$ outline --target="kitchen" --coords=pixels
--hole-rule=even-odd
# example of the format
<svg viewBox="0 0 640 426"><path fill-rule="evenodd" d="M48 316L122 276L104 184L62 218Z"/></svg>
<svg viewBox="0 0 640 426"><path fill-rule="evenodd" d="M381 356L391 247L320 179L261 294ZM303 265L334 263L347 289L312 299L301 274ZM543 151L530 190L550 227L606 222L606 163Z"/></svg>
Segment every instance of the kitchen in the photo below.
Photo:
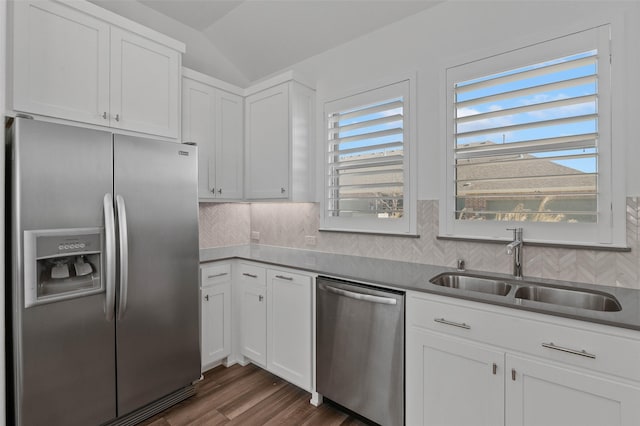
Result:
<svg viewBox="0 0 640 426"><path fill-rule="evenodd" d="M207 179L198 180L206 186L206 197L201 188L199 209L200 227L200 257L204 268L228 267L232 281L228 282L232 293L242 287L238 282L243 273L257 275L267 283L260 288L270 290L269 271L299 274L302 280L315 273L408 289L417 278L425 281L448 268L456 269L458 259L464 260L466 270L491 274L512 275L514 256L506 254L505 245L515 240L505 228L514 226L514 222L506 222L491 230L490 237L479 242L469 238L457 239L454 235L470 235L471 231L457 229L455 224L445 223L447 211L443 212L448 176L454 173L445 145L451 126L446 113L450 98L445 90L449 70L482 58L489 58L526 46L531 46L609 24L612 65L608 78L612 81L611 93L600 93L599 106L603 111L613 111L609 117L601 116L600 133L610 133L611 150L601 152L603 157L598 169L599 188L606 188L603 193L611 210L597 211L606 219L598 222L609 224L607 232L593 236L581 230L579 236L571 235L572 223L563 223L560 228L562 235L555 244L532 244L554 240L531 223L521 223L524 229L523 268L525 278L583 283L602 292L615 293L624 313L627 306L616 291L639 290L640 260L638 256L638 175L631 159L638 157L635 125L638 107L626 93L638 93L638 84L632 77L640 62L639 54L634 44L640 34L637 23L640 10L635 2L445 2L432 2L427 6L405 5L407 16L380 28L326 49L308 58L301 47L284 43L291 34L275 32L273 38L284 47L281 52L265 49L264 35L270 31L261 18L275 13L280 18L289 14L295 29L300 30L296 20L307 16L290 4L278 4L276 13L259 5L241 4L208 30L206 37L140 2L95 2L100 6L186 44L186 52L181 54L182 65L189 69L181 74L188 82L182 87L213 87L213 99L228 106L233 114L234 100L244 100L244 117L232 114L231 120L221 119L222 123L236 122L245 145L243 157L230 153L245 171L239 175L233 164L199 164L200 171L208 171ZM326 146L319 141L327 141L324 110L335 105L339 111L349 110L349 105L338 105L335 101L399 81L409 81L407 108L409 121L406 139L405 156L410 172L405 176L404 223L402 229L386 231L376 226L360 229L358 224L335 223L326 213L327 202L322 195L327 191L324 180ZM276 96L294 100L309 109L300 108L299 118L308 124L305 143L285 148L292 153L267 149L251 141L251 126L244 127L250 113L251 100L255 100L256 111L275 111L280 104L259 104L260 96L274 87L287 87ZM573 323L558 316L526 316L530 313L506 308L503 302L476 305L460 300L458 305L444 297L435 301L423 299L419 294L413 299L407 298L407 312L411 309L410 303L433 305L431 309L437 312L436 302L450 304L450 308L440 316L449 320L452 312L467 308L496 319L499 314L514 318L514 311L525 316L517 319L521 325L544 317L552 325L579 329L568 337L565 346L588 350L608 333L619 339L615 351L621 354L629 343L628 353L632 354L634 337L630 326L614 327L588 322ZM500 363L491 358L489 365L496 364L501 375L508 371L506 364L522 365L511 355L521 353L547 358L513 343L505 343L491 336L475 336L470 339L485 350L498 348ZM581 357L575 363L581 371L595 369L599 378L612 378L637 391L636 366L629 360L619 361L619 370L608 366L590 367ZM141 133L158 135L190 142L183 102L181 117L165 129L144 127ZM127 120L117 121L117 112L108 106L89 119L71 119L96 127L105 127L98 121L103 111L112 116L108 126L123 134L137 130L116 130ZM367 274L358 275L337 259L346 254L381 260L366 263ZM0 91L7 104L8 117L18 112L38 114L38 107L11 105L14 87L3 79L6 89ZM313 391L313 368L305 364L297 386ZM514 424L502 398L495 398L503 403L495 410L502 415L501 420L492 419L487 424ZM241 323L240 310L233 304L230 336L244 335L235 328ZM266 130L283 131L276 126L269 127L269 120L250 121ZM388 270L396 264L381 261L410 262L403 271ZM13 67L11 45L7 45L8 58L1 56L8 69ZM307 14L322 17L331 12L319 6ZM624 414L618 424L636 424L638 419ZM227 182L240 188L239 194L227 196ZM283 165L277 158L303 159L303 166L294 162ZM267 347L266 362L250 357L257 365L279 365L270 361ZM119 21L117 17L108 15L114 26L128 26L129 22ZM409 330L410 321L407 313L407 346L411 344L408 336L419 336ZM65 118L64 112L40 113L44 116ZM210 172L228 166L229 172L218 176ZM306 360L316 350L305 347L302 357ZM604 354L596 359L611 362L618 359ZM452 339L467 349L457 338L465 337L455 330ZM552 358L558 362L574 363L572 358ZM353 18L356 10L344 9L342 13ZM268 198L297 202L262 202ZM422 270L414 265L433 265L433 269ZM218 181L222 182L223 195L218 198ZM417 403L408 399L411 393L407 392L407 408ZM150 94L142 90L129 99ZM410 278L400 278L392 272L407 274ZM243 42L254 50L240 50ZM391 15L393 2L385 2ZM579 340L582 332L592 340ZM167 41L178 52L181 46ZM287 375L286 379L296 384L296 378ZM286 315L279 324L286 329ZM11 14L1 16L11 23ZM241 16L242 8L250 8L246 14ZM537 62L549 60L543 54ZM207 202L216 197L223 202ZM269 294L261 295L270 303ZM86 14L90 6L81 6ZM237 138L232 126L230 135ZM613 164L607 172L606 162ZM235 354L242 350L232 346ZM407 348L407 369L410 361ZM551 339L559 346L563 342Z"/></svg>

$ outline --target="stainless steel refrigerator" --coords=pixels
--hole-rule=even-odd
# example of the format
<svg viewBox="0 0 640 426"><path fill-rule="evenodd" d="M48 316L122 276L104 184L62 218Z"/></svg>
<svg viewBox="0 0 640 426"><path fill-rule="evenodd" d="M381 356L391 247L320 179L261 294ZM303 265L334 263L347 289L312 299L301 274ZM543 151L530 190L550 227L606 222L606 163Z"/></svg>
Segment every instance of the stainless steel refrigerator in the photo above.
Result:
<svg viewBox="0 0 640 426"><path fill-rule="evenodd" d="M194 393L192 383L200 377L198 267L197 150L192 146L122 135L17 117L8 130L9 189L11 212L7 235L11 235L9 295L10 351L13 387L11 394L15 425L98 425L113 422L131 424Z"/></svg>

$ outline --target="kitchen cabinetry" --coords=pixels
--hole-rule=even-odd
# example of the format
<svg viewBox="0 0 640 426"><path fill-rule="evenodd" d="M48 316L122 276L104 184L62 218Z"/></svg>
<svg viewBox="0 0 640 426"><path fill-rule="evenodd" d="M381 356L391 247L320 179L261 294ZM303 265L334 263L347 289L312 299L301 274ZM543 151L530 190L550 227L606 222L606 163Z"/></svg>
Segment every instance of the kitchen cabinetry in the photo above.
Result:
<svg viewBox="0 0 640 426"><path fill-rule="evenodd" d="M179 102L181 53L185 51L183 44L118 16L87 2L63 3L39 0L11 2L13 10L13 62L11 92L12 108L16 111L178 139L180 103Z"/></svg>
<svg viewBox="0 0 640 426"><path fill-rule="evenodd" d="M231 285L232 279L230 262L212 265L201 266L201 358L203 371L213 364L225 358L231 354Z"/></svg>
<svg viewBox="0 0 640 426"><path fill-rule="evenodd" d="M313 149L310 145L313 135L313 124L314 91L294 80L290 80L268 88L250 89L245 101L246 187L246 199L277 199L297 201L307 201L311 199L312 174L313 166L310 155Z"/></svg>
<svg viewBox="0 0 640 426"><path fill-rule="evenodd" d="M262 366L266 366L267 361L266 354L267 323L266 292L266 271L263 267L240 263L238 270L238 278L240 298L241 324L240 330L241 354Z"/></svg>
<svg viewBox="0 0 640 426"><path fill-rule="evenodd" d="M506 424L518 426L576 425L585 426L612 425L637 425L640 421L640 389L609 377L600 377L585 371L576 371L568 366L556 365L539 360L513 355L507 355L506 406Z"/></svg>
<svg viewBox="0 0 640 426"><path fill-rule="evenodd" d="M243 199L243 97L239 95L241 89L189 69L183 67L182 114L182 138L184 142L194 142L198 145L199 166L199 197L200 201Z"/></svg>
<svg viewBox="0 0 640 426"><path fill-rule="evenodd" d="M417 392L407 392L407 407L415 407L411 417L407 416L407 424L463 426L473 425L482 426L492 426L504 424L504 398L502 398L504 383L504 353L495 349L472 342L424 330L411 329L407 338L407 372L412 372L406 376L407 389L416 389L424 384L429 384ZM420 366L420 374L414 370L415 366Z"/></svg>
<svg viewBox="0 0 640 426"><path fill-rule="evenodd" d="M300 387L307 390L311 389L312 345L312 305L311 296L312 290L311 277L284 270L275 270L269 269L267 275L267 368L275 374Z"/></svg>
<svg viewBox="0 0 640 426"><path fill-rule="evenodd" d="M640 397L640 371L636 361L640 355L640 340L634 332L600 325L426 294L409 292L407 296L407 406L407 424L417 425L438 424L544 425L631 425L640 423L640 409L636 403Z"/></svg>
<svg viewBox="0 0 640 426"><path fill-rule="evenodd" d="M287 269L272 269L253 264L239 263L238 276L241 310L241 325L240 330L241 354L252 361L290 382L306 390L311 390L312 368L312 278L308 275L293 272Z"/></svg>

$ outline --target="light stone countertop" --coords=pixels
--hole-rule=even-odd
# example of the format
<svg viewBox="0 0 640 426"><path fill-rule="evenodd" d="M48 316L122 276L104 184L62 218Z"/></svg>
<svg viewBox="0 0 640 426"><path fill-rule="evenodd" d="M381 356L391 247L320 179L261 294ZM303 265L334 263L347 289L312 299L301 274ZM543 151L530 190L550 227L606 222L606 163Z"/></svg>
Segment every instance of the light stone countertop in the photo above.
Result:
<svg viewBox="0 0 640 426"><path fill-rule="evenodd" d="M514 298L515 287L505 296L501 296L439 286L428 282L433 277L444 272L458 272L453 268L432 265L320 252L316 251L251 244L247 245L200 249L200 263L234 258L308 271L322 275L400 289L437 294L552 315L565 317L631 329L640 330L640 290L526 277L521 280L516 280L510 275L468 270L466 273L492 277L505 281L513 285L525 285L529 282L556 287L577 288L599 293L607 293L614 296L623 308L619 312L602 312L519 299Z"/></svg>

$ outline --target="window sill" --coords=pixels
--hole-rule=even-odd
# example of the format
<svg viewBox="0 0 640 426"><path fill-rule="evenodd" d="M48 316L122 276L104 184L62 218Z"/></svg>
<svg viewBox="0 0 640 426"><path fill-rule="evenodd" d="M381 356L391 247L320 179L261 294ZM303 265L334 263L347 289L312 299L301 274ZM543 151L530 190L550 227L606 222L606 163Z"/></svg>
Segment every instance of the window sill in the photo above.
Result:
<svg viewBox="0 0 640 426"><path fill-rule="evenodd" d="M404 233L399 233L385 232L375 231L357 230L337 229L319 228L319 232L345 233L353 234L357 234L379 236L403 237L410 238L420 238L420 234Z"/></svg>
<svg viewBox="0 0 640 426"><path fill-rule="evenodd" d="M603 251L620 252L630 252L633 250L629 247L612 246L581 244L555 243L551 242L543 242L527 241L526 238L522 245L537 247L561 248L566 249L578 249ZM435 237L439 240L446 240L466 242L491 243L498 244L507 244L513 241L510 239L488 239L477 237L468 237L446 236L437 235L439 236Z"/></svg>

